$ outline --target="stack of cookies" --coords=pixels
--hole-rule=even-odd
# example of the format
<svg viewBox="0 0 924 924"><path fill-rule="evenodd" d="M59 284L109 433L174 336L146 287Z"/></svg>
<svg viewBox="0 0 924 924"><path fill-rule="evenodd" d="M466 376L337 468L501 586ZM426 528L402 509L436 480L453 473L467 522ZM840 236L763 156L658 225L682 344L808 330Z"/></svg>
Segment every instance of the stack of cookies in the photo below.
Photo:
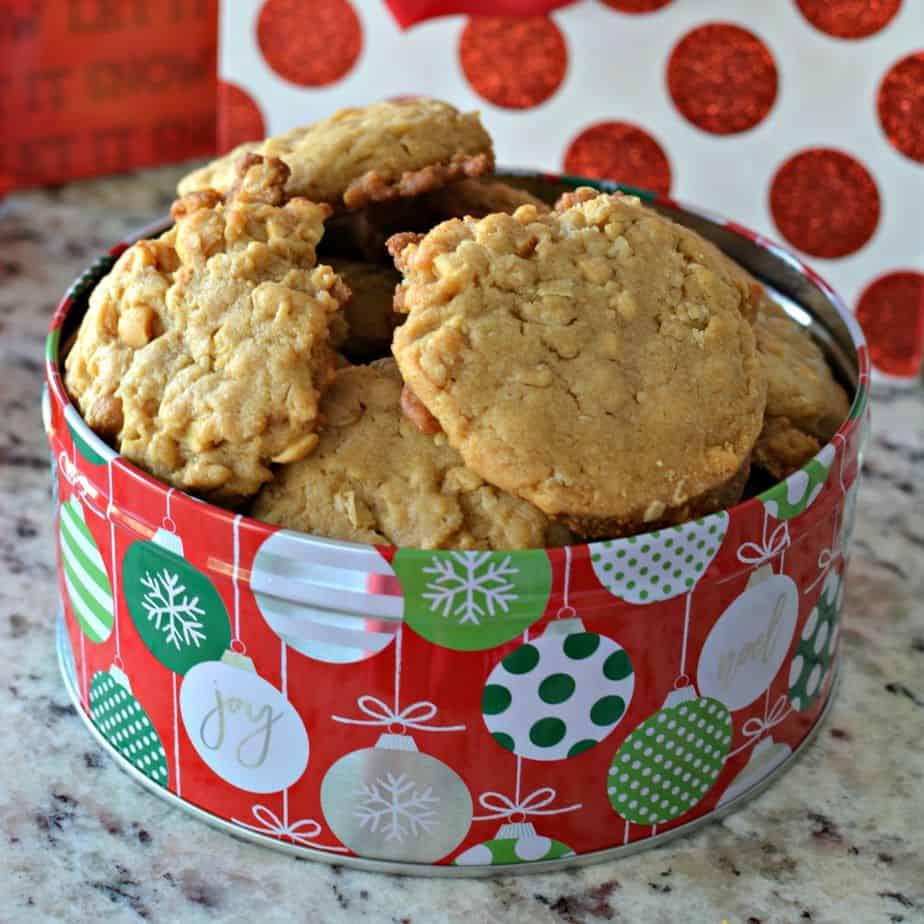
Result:
<svg viewBox="0 0 924 924"><path fill-rule="evenodd" d="M96 290L66 363L66 386L90 426L133 462L171 485L288 528L337 539L425 548L490 549L533 548L642 532L709 513L740 501L755 471L779 480L808 461L847 416L847 399L814 341L740 268L700 236L647 209L634 197L579 188L550 205L494 177L492 142L477 118L438 101L418 99L344 110L313 125L245 146L183 179L168 232L130 246Z"/></svg>

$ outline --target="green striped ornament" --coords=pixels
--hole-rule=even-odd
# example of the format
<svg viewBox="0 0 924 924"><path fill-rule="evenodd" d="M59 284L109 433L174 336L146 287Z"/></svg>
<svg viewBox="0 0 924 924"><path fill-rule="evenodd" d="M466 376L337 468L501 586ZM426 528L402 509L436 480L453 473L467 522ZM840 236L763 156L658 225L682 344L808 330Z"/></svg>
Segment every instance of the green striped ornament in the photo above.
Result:
<svg viewBox="0 0 924 924"><path fill-rule="evenodd" d="M139 771L161 786L167 787L168 775L166 755L161 741L147 713L132 693L127 676L117 666L112 666L108 672L100 671L94 674L90 687L90 703L92 719L106 740L130 763Z"/></svg>
<svg viewBox="0 0 924 924"><path fill-rule="evenodd" d="M59 538L65 586L72 610L83 633L93 643L104 643L112 633L114 620L114 606L111 586L100 551L87 525L83 506L77 498L73 497L60 506L59 527Z"/></svg>

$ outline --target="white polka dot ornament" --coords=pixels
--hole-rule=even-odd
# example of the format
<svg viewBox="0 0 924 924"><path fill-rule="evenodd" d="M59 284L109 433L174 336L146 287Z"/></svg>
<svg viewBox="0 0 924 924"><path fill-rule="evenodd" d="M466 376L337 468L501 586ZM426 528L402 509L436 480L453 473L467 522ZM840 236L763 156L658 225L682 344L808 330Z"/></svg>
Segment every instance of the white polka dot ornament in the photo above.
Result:
<svg viewBox="0 0 924 924"><path fill-rule="evenodd" d="M804 466L781 482L759 496L768 513L776 519L789 520L801 514L811 506L820 494L828 478L831 466L836 454L834 445L828 444Z"/></svg>
<svg viewBox="0 0 924 924"><path fill-rule="evenodd" d="M626 739L617 752L608 771L607 792L610 803L616 813L628 821L643 825L662 824L679 817L694 808L711 790L723 768L732 740L732 721L729 711L720 701L707 697L697 697L691 685L670 693L663 708L639 725Z"/></svg>
<svg viewBox="0 0 924 924"><path fill-rule="evenodd" d="M166 755L158 734L145 710L132 693L128 678L120 668L112 666L108 672L101 671L94 674L90 687L90 709L93 722L107 741L136 769L161 786L167 786L168 776Z"/></svg>
<svg viewBox="0 0 924 924"><path fill-rule="evenodd" d="M598 744L616 728L630 705L634 689L634 670L628 653L612 639L586 630L580 619L554 620L540 637L513 650L492 671L483 692L482 707L484 721L496 742L506 749L525 758L543 761L559 760L578 755Z"/></svg>
<svg viewBox="0 0 924 924"><path fill-rule="evenodd" d="M843 594L842 576L833 569L826 578L821 594L804 627L790 666L789 677L789 700L796 711L805 711L811 708L823 689L834 661L839 633L839 615Z"/></svg>
<svg viewBox="0 0 924 924"><path fill-rule="evenodd" d="M698 520L641 535L595 543L590 546L592 564L597 577L610 593L630 603L649 604L667 600L690 591L701 578L720 549L728 528L729 516L724 511Z"/></svg>
<svg viewBox="0 0 924 924"><path fill-rule="evenodd" d="M574 851L564 843L538 834L532 822L503 824L499 829L495 838L472 847L460 854L453 862L459 866L498 866L558 859L564 857L574 856Z"/></svg>

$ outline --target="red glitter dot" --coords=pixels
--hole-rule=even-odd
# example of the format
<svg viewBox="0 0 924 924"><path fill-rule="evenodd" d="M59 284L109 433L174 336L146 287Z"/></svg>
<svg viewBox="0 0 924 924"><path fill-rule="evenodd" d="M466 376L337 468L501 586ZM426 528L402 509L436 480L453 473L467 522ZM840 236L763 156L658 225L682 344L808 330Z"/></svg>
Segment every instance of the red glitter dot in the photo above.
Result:
<svg viewBox="0 0 924 924"><path fill-rule="evenodd" d="M777 227L781 233L793 246L810 255L823 258L838 258L854 253L867 243L876 229L880 214L880 198L875 181L864 165L849 155L833 149L815 148L803 151L791 157L777 171L772 181L769 196L770 209Z"/></svg>
<svg viewBox="0 0 924 924"><path fill-rule="evenodd" d="M604 4L618 11L631 14L643 14L656 11L668 5L673 0L603 0Z"/></svg>
<svg viewBox="0 0 924 924"><path fill-rule="evenodd" d="M868 339L871 360L879 370L888 374L905 377L914 377L921 371L924 346L924 273L909 270L892 272L877 278L862 293L856 306L856 316Z"/></svg>
<svg viewBox="0 0 924 924"><path fill-rule="evenodd" d="M633 124L613 121L597 123L583 130L569 145L564 158L564 170L569 173L592 178L609 179L640 187L665 196L671 189L671 170L669 161L661 146L650 134Z"/></svg>
<svg viewBox="0 0 924 924"><path fill-rule="evenodd" d="M702 130L717 134L731 134L745 131L755 126L767 116L776 99L778 87L778 73L772 54L760 38L746 29L727 23L712 23L697 28L686 34L672 50L667 67L667 84L673 102L682 115Z"/></svg>
<svg viewBox="0 0 924 924"><path fill-rule="evenodd" d="M264 117L259 106L248 93L236 84L224 81L218 81L218 136L220 152L224 152L244 142L263 138L266 133Z"/></svg>
<svg viewBox="0 0 924 924"><path fill-rule="evenodd" d="M817 29L835 38L848 39L863 39L883 29L898 12L902 0L796 0L797 5L804 17Z"/></svg>
<svg viewBox="0 0 924 924"><path fill-rule="evenodd" d="M301 86L324 86L338 81L349 72L356 62L362 49L363 36L360 22L352 5L346 0L266 0L260 12L257 25L257 39L261 52L270 68L284 79Z"/></svg>
<svg viewBox="0 0 924 924"><path fill-rule="evenodd" d="M907 56L892 66L884 77L879 89L877 106L880 123L884 132L895 148L910 159L924 163L924 51Z"/></svg>
<svg viewBox="0 0 924 924"><path fill-rule="evenodd" d="M469 20L460 38L459 53L462 68L469 83L480 96L497 106L513 109L524 109L536 106L553 95L564 79L568 64L568 55L564 38L555 24L548 17L517 18L495 17L477 17Z"/></svg>

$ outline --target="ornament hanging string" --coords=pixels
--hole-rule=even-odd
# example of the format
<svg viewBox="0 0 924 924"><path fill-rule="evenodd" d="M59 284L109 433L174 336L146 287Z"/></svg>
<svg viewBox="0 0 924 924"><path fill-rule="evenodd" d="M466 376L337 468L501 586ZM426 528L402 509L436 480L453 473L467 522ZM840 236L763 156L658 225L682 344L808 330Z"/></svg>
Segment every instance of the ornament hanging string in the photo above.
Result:
<svg viewBox="0 0 924 924"><path fill-rule="evenodd" d="M166 505L165 515L162 521L162 527L171 533L176 533L176 525L171 515L171 499L172 495L176 489L171 487L168 490L166 494L165 507Z"/></svg>
<svg viewBox="0 0 924 924"><path fill-rule="evenodd" d="M180 798L182 794L181 785L181 767L179 753L179 731L178 708L178 701L177 678L175 673L171 671L172 679L173 722L174 756L174 763L176 783L176 795Z"/></svg>
<svg viewBox="0 0 924 924"><path fill-rule="evenodd" d="M86 507L98 517L103 520L107 515L95 504L94 499L99 493L86 476L79 472L76 462L77 452L75 444L74 449L74 462L69 459L65 451L60 452L58 458L58 468L64 478Z"/></svg>
<svg viewBox="0 0 924 924"><path fill-rule="evenodd" d="M503 793L489 791L481 794L478 801L481 806L488 810L488 814L472 816L474 821L504 818L509 819L519 813L524 819L529 816L546 816L562 814L582 809L582 803L558 808L549 808L558 795L552 787L542 787L521 799L521 789L522 757L516 756L515 796L512 800Z"/></svg>
<svg viewBox="0 0 924 924"><path fill-rule="evenodd" d="M839 524L835 522L832 525L832 538L830 547L822 550L819 554L817 563L819 570L819 574L806 588L806 593L812 591L827 575L829 569L843 554L840 541L840 531ZM842 496L846 497L847 493L844 470L846 465L847 451L846 442L842 434L838 433L832 438L832 442L839 448L838 480Z"/></svg>
<svg viewBox="0 0 924 924"><path fill-rule="evenodd" d="M501 818L508 818L518 813L524 816L549 816L567 813L581 809L582 805L578 804L557 808L549 808L556 798L557 792L549 787L543 787L531 793L523 799L511 799L502 793L490 791L480 794L479 805L488 810L487 814L473 816L473 820L489 820Z"/></svg>
<svg viewBox="0 0 924 924"><path fill-rule="evenodd" d="M322 829L321 825L313 819L306 819L300 820L290 825L282 820L270 809L263 805L254 805L252 809L252 813L258 824L249 823L235 818L231 820L236 824L261 834L266 834L279 838L287 838L293 842L303 846L324 850L328 852L347 853L347 848L339 846L332 846L316 843L313 839L321 833Z"/></svg>
<svg viewBox="0 0 924 924"><path fill-rule="evenodd" d="M768 688L765 698L764 717L754 716L745 721L742 726L742 732L746 739L744 743L727 755L726 762L740 752L752 746L767 732L784 721L789 715L792 710L784 693L774 703L771 708L769 704L770 693Z"/></svg>
<svg viewBox="0 0 924 924"><path fill-rule="evenodd" d="M119 616L118 571L116 561L116 553L115 530L113 512L115 508L113 496L113 467L114 461L111 457L107 462L108 488L109 495L106 516L109 522L110 528L111 563L113 576L112 594L113 604L113 623L115 647L115 656L112 663L121 670L124 666L121 656Z"/></svg>
<svg viewBox="0 0 924 924"><path fill-rule="evenodd" d="M398 628L395 640L395 670L393 707L368 693L357 698L357 706L361 712L370 718L353 718L334 715L331 719L341 723L359 725L389 727L390 731L402 733L408 729L442 732L460 731L465 729L466 725L440 726L429 724L431 719L435 718L439 708L433 703L428 701L420 701L410 704L402 709L400 705L400 682L403 630L403 626Z"/></svg>
<svg viewBox="0 0 924 924"><path fill-rule="evenodd" d="M246 647L240 639L240 598L239 584L240 544L239 529L241 514L234 516L233 525L233 561L232 578L234 609L234 631L230 646L232 650L240 654L246 654Z"/></svg>
<svg viewBox="0 0 924 924"><path fill-rule="evenodd" d="M570 604L569 600L572 557L573 552L570 546L564 546L565 564L563 590L563 602L556 614L556 619L563 619L574 618L576 615L576 611Z"/></svg>
<svg viewBox="0 0 924 924"><path fill-rule="evenodd" d="M745 542L738 548L737 555L739 561L758 567L771 561L778 556L782 555L790 543L790 538L787 521L781 522L768 537L769 515L765 510L761 543Z"/></svg>

